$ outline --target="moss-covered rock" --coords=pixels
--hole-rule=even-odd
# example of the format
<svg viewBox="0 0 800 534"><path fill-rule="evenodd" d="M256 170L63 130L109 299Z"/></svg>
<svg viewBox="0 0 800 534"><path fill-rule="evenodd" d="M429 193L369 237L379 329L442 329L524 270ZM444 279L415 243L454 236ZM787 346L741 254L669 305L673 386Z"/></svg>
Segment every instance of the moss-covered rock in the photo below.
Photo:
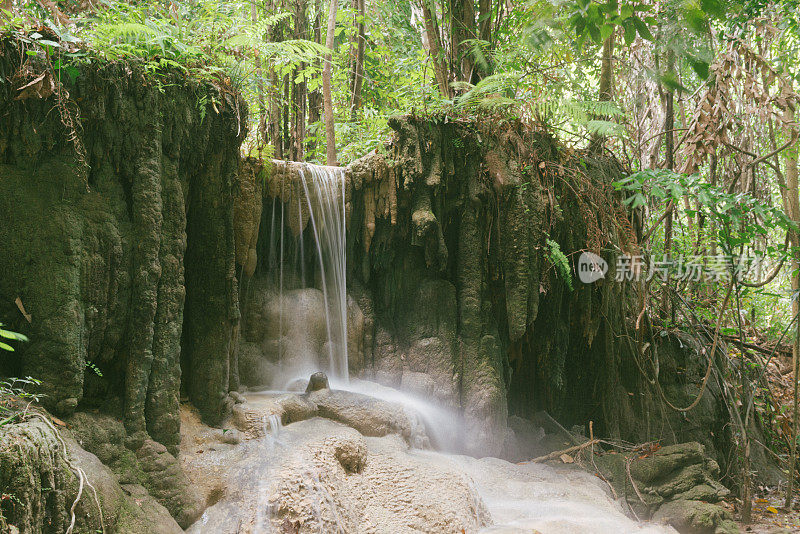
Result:
<svg viewBox="0 0 800 534"><path fill-rule="evenodd" d="M730 493L719 481L720 471L717 462L707 456L703 446L695 441L667 446L651 452L638 451L628 454L607 454L594 458L594 462L623 499L641 516L669 522L680 532L689 534L739 532L730 529L732 524L730 513L717 503Z"/></svg>
<svg viewBox="0 0 800 534"><path fill-rule="evenodd" d="M70 415L79 405L100 406L123 417L127 433L153 437L176 454L179 441L178 407L181 382L208 421L219 422L229 409L227 391L238 385L229 361L238 316L233 233L233 178L239 162L238 148L243 138L244 106L229 89L184 78L180 73L161 73L155 78L135 63L93 61L80 63L75 81L64 79L63 101L55 97L16 99L18 86L48 67L40 56L26 54L26 44L18 41L0 42L0 79L0 106L5 110L0 121L0 236L5 252L0 259L0 321L31 338L14 356L0 355L0 375L31 376L41 379L45 405L60 415ZM219 103L214 110L201 105L212 98ZM31 320L26 320L15 302L17 298Z"/></svg>
<svg viewBox="0 0 800 534"><path fill-rule="evenodd" d="M78 495L79 481L72 467L80 468L84 472L86 482L75 510L75 533L95 533L101 529L101 518L106 531L124 534L139 534L145 532L156 534L175 534L183 531L166 510L138 485L120 485L116 476L95 456L81 448L68 432L62 432L61 441L54 430L36 417L26 422L0 427L0 493L4 497L0 504L0 531L11 532L13 527L24 533L64 532L70 522L70 508Z"/></svg>
<svg viewBox="0 0 800 534"><path fill-rule="evenodd" d="M671 525L682 534L736 534L740 531L729 512L722 507L709 503L696 500L674 500L661 505L653 517L654 521L663 522Z"/></svg>

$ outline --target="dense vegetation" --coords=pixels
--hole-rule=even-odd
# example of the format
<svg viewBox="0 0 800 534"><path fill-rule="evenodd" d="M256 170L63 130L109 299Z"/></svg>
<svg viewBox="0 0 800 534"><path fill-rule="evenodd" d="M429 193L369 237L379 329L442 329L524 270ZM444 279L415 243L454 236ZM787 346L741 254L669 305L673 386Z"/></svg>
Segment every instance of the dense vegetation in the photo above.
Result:
<svg viewBox="0 0 800 534"><path fill-rule="evenodd" d="M245 150L250 155L343 165L373 150L381 151L389 133L388 118L399 113L423 114L458 122L464 116L482 115L499 122L516 120L546 126L562 138L566 150L585 148L615 156L630 175L614 184L629 205L628 222L639 239L626 250L609 251L619 259L612 273L639 262L645 275L629 272L639 294L640 320L645 311L659 328L713 331L714 345L726 342L729 364L724 371L731 388L730 410L742 459L741 485L746 496L750 486L749 449L755 420L787 472L793 473L797 430L797 386L787 394L779 390L797 372L775 363L793 353L796 370L800 335L800 250L796 108L799 103L800 14L797 0L642 0L386 0L311 0L122 2L4 0L0 17L1 31L27 43L27 54L48 60L51 70L22 88L20 99L34 92L59 95L63 122L79 130L62 83L80 74L77 65L91 58L141 61L157 85L178 71L243 95L251 111ZM569 266L577 264L548 239L548 253L559 272L573 284ZM201 115L218 112L219 103L200 96L196 103ZM607 243L600 235L586 246L599 254ZM657 362L644 361L643 373L658 372ZM1 329L2 337L20 342L23 338ZM0 384L15 392L19 384ZM0 426L7 420L0 405Z"/></svg>

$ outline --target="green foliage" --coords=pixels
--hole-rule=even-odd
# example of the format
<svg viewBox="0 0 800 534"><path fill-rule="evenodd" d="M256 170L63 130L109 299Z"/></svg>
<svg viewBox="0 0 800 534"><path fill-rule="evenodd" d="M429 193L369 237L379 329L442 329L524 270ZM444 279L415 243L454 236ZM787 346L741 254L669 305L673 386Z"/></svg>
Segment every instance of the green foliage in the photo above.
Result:
<svg viewBox="0 0 800 534"><path fill-rule="evenodd" d="M3 329L3 325L4 324L0 323L0 338L3 338L7 340L26 342L28 338L22 334L7 330ZM5 342L0 341L0 349L8 351L13 351L15 350L12 346Z"/></svg>
<svg viewBox="0 0 800 534"><path fill-rule="evenodd" d="M27 391L26 388L35 387L41 385L41 381L30 377L24 378L13 378L5 379L0 381L0 427L1 427L11 422L21 414L17 404L20 401L29 403L32 402L37 402L41 399L42 395Z"/></svg>
<svg viewBox="0 0 800 534"><path fill-rule="evenodd" d="M677 202L686 197L693 199L704 216L716 222L718 243L727 254L734 254L738 248L751 243L758 237L769 237L771 231L778 229L785 231L797 230L796 224L781 210L745 193L730 193L726 190L703 181L698 174L687 175L664 169L639 171L613 183L615 188L627 191L631 195L624 201L632 210L645 205L648 197L663 201ZM780 254L779 247L769 246L767 252L774 255ZM688 210L687 215L696 216L697 210Z"/></svg>
<svg viewBox="0 0 800 534"><path fill-rule="evenodd" d="M631 44L637 35L648 40L653 40L653 36L648 26L657 24L656 18L641 15L652 10L652 6L644 3L634 2L626 2L621 4L616 0L608 0L602 3L592 0L576 0L571 3L567 3L567 23L574 31L578 39L576 44L580 47L587 38L596 45L600 44L614 32L616 27L621 27L624 31L624 37L626 44Z"/></svg>
<svg viewBox="0 0 800 534"><path fill-rule="evenodd" d="M102 372L97 365L90 361L86 361L85 364L86 368L87 368L93 371L97 376L102 378L103 377L103 373Z"/></svg>
<svg viewBox="0 0 800 534"><path fill-rule="evenodd" d="M568 259L561 249L559 244L551 239L547 238L546 241L546 249L545 254L547 258L556 270L571 292L573 289L573 281L572 274Z"/></svg>

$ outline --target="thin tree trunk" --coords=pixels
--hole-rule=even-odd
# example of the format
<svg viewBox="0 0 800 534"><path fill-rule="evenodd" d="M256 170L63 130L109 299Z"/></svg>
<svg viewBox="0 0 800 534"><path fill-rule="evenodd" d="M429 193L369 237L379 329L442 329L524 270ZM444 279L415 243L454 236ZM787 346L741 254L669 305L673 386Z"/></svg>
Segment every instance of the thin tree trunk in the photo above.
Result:
<svg viewBox="0 0 800 534"><path fill-rule="evenodd" d="M479 38L484 41L489 42L491 41L492 22L492 11L493 9L492 0L479 0Z"/></svg>
<svg viewBox="0 0 800 534"><path fill-rule="evenodd" d="M330 4L326 38L326 47L329 49L325 56L325 62L323 72L323 96L324 116L326 132L326 160L328 165L336 165L337 156L336 154L334 117L332 104L331 83L331 73L332 51L334 46L334 42L336 21L336 14L338 6L338 0L330 0Z"/></svg>
<svg viewBox="0 0 800 534"><path fill-rule="evenodd" d="M357 27L355 54L351 76L351 108L350 112L352 121L356 120L357 111L361 106L361 93L363 82L363 65L366 41L365 36L365 0L353 0L356 8L358 20Z"/></svg>
<svg viewBox="0 0 800 534"><path fill-rule="evenodd" d="M299 72L305 69L305 64L301 63L299 68L295 70L292 82L292 124L290 154L290 159L297 161L304 161L304 150L306 115L307 84L304 79L299 82L294 82ZM306 39L307 27L306 29L307 19L306 10L307 4L306 0L295 0L294 27L294 38L299 39Z"/></svg>
<svg viewBox="0 0 800 534"><path fill-rule="evenodd" d="M314 124L320 121L322 114L322 96L318 87L312 91L308 92L308 118L310 124ZM314 43L322 44L321 20L321 15L323 7L322 0L315 1L315 13L313 25L313 33ZM316 141L313 137L308 143L308 148L311 152L316 149ZM319 68L319 60L315 60L315 66Z"/></svg>
<svg viewBox="0 0 800 534"><path fill-rule="evenodd" d="M601 74L599 84L599 101L611 101L613 97L613 53L615 37L613 32L603 43L601 70Z"/></svg>
<svg viewBox="0 0 800 534"><path fill-rule="evenodd" d="M274 69L270 69L269 125L264 126L265 135L269 132L269 140L272 144L274 149L274 157L280 159L284 159L284 151L283 136L281 131L281 127L283 120L283 110L281 105L282 93L280 86L281 83L277 73ZM283 27L277 24L271 31L270 38L272 42L279 42L283 40ZM281 0L271 0L269 8L271 12L276 12L283 8Z"/></svg>
<svg viewBox="0 0 800 534"><path fill-rule="evenodd" d="M452 98L451 88L449 84L449 71L441 40L435 13L431 8L429 4L429 0L422 0L422 9L429 52L434 66L434 72L440 92L445 98Z"/></svg>
<svg viewBox="0 0 800 534"><path fill-rule="evenodd" d="M797 453L798 415L798 376L800 372L800 319L796 324L795 341L793 345L793 403L792 416L793 420L791 449L789 463L789 472L785 506L790 509L793 503L795 469ZM800 199L798 195L798 161L796 145L786 150L785 165L786 193L788 211L791 219L796 222L800 222ZM800 257L798 257L798 245L800 245L800 239L795 232L791 241L793 248L793 275L791 280L792 290L795 296L800 288ZM795 117L795 112L793 108L789 107L786 112L787 124L793 124ZM793 316L800 312L800 299L794 299L792 303ZM788 135L792 136L791 130Z"/></svg>
<svg viewBox="0 0 800 534"><path fill-rule="evenodd" d="M600 80L599 83L599 93L598 97L599 101L611 101L613 98L613 61L614 39L613 32L603 43ZM601 149L605 139L603 135L593 134L590 143L590 150L597 151Z"/></svg>
<svg viewBox="0 0 800 534"><path fill-rule="evenodd" d="M664 123L665 139L665 169L674 170L674 91L668 87L664 96L665 104L665 119ZM671 253L673 232L673 207L671 203L668 208L665 220L665 224L664 257L665 261L669 261L671 257ZM662 296L661 307L662 314L665 319L669 317L670 313L669 298L668 293L666 290ZM674 70L674 54L671 50L667 50L667 73L672 73ZM664 284L669 284L669 276L667 276Z"/></svg>
<svg viewBox="0 0 800 534"><path fill-rule="evenodd" d="M260 150L267 136L266 119L266 109L264 93L263 73L260 55L256 55L255 59L257 83L258 102L259 108L256 144L260 152ZM253 23L257 23L258 19L256 2L251 4L251 19Z"/></svg>
<svg viewBox="0 0 800 534"><path fill-rule="evenodd" d="M462 81L473 82L474 64L467 40L476 38L475 17L475 9L473 0L448 0L451 25L450 31L451 43L451 67L455 76Z"/></svg>

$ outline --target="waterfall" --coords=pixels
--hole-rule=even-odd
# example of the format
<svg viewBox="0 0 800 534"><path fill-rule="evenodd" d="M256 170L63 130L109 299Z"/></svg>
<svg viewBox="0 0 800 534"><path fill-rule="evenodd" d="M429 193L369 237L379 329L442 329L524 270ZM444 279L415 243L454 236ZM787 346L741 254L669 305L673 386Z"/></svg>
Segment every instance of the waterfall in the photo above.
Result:
<svg viewBox="0 0 800 534"><path fill-rule="evenodd" d="M349 383L348 368L346 258L345 175L344 169L303 163L292 163L297 180L291 183L281 180L273 197L269 226L269 276L275 296L264 312L271 315L275 330L272 350L279 365L274 372L272 386L281 389L290 388L316 371L324 371L334 383L345 384ZM300 314L312 306L318 312L319 322L312 329ZM318 334L302 339L307 327Z"/></svg>
<svg viewBox="0 0 800 534"><path fill-rule="evenodd" d="M329 372L332 378L347 382L348 378L346 264L345 178L343 168L306 164L299 172L310 214L310 220L318 255L323 296L325 301L325 314L328 338L327 349L329 361Z"/></svg>
<svg viewBox="0 0 800 534"><path fill-rule="evenodd" d="M275 414L271 414L268 416L264 416L262 419L262 431L265 436L269 436L275 439L279 438L281 433L282 425L281 420L279 415Z"/></svg>

